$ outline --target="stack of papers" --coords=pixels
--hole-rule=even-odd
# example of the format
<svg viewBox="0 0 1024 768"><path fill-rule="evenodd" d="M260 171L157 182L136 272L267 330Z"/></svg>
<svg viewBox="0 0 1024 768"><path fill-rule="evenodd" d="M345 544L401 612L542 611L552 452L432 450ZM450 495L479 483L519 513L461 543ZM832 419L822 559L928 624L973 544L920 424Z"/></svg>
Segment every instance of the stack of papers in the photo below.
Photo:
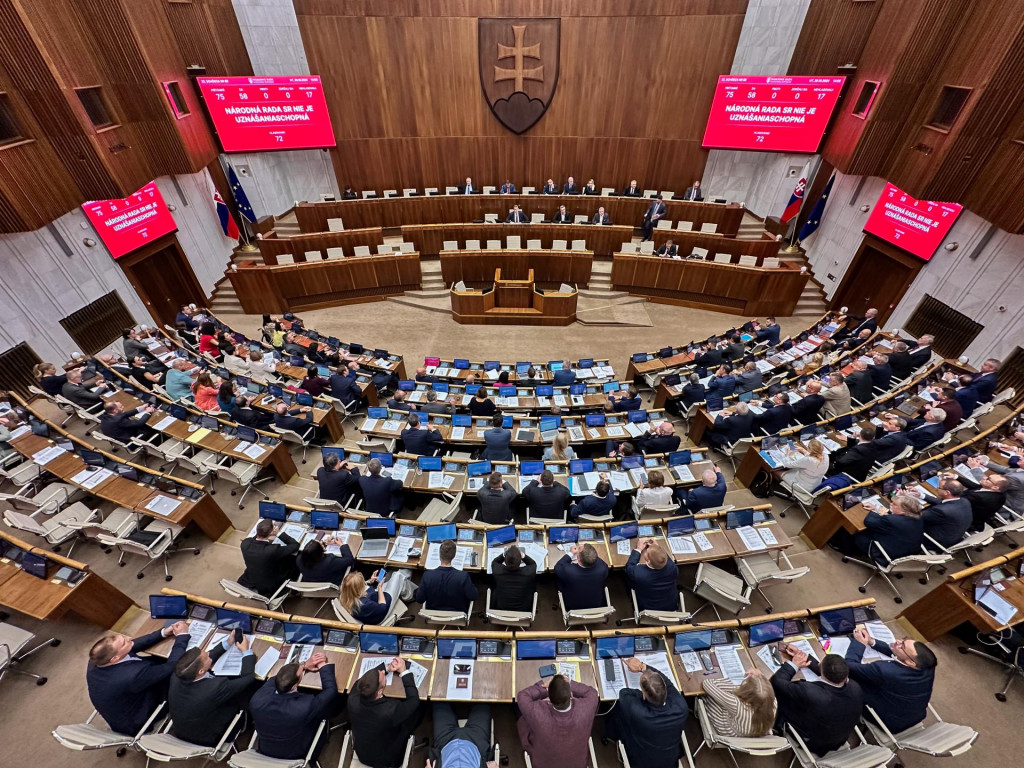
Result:
<svg viewBox="0 0 1024 768"><path fill-rule="evenodd" d="M683 483L695 481L695 478L689 465L677 465L671 470L678 482Z"/></svg>
<svg viewBox="0 0 1024 768"><path fill-rule="evenodd" d="M91 470L87 469L79 472L71 478L71 482L76 484L88 490L95 488L101 483L115 475L111 470L104 469Z"/></svg>
<svg viewBox="0 0 1024 768"><path fill-rule="evenodd" d="M32 455L32 461L42 466L59 457L67 453L64 449L56 445L52 445Z"/></svg>
<svg viewBox="0 0 1024 768"><path fill-rule="evenodd" d="M751 526L742 526L736 529L736 531L747 550L752 551L762 550L766 549L766 545L755 529Z"/></svg>
<svg viewBox="0 0 1024 768"><path fill-rule="evenodd" d="M456 554L451 565L457 570L463 570L466 564L470 562L473 551L473 547L463 546L457 546ZM435 542L428 545L427 558L425 565L425 570L432 570L440 567L440 542Z"/></svg>
<svg viewBox="0 0 1024 768"><path fill-rule="evenodd" d="M646 431L646 424L641 425L641 424L629 422L624 425L625 430L634 438L642 436Z"/></svg>
<svg viewBox="0 0 1024 768"><path fill-rule="evenodd" d="M159 495L153 498L145 505L145 509L156 513L165 516L172 514L180 505L181 501L171 497Z"/></svg>
<svg viewBox="0 0 1024 768"><path fill-rule="evenodd" d="M360 427L360 431L368 432L376 430L380 419L373 418L375 419L366 418Z"/></svg>
<svg viewBox="0 0 1024 768"><path fill-rule="evenodd" d="M605 433L607 437L619 437L627 435L625 431L621 426L614 425L612 426L606 426Z"/></svg>
<svg viewBox="0 0 1024 768"><path fill-rule="evenodd" d="M610 481L614 490L623 491L627 491L632 490L634 486L630 481L629 473L616 470L612 470L609 474Z"/></svg>
<svg viewBox="0 0 1024 768"><path fill-rule="evenodd" d="M674 536L668 538L669 547L673 554L696 554L697 550L692 538L688 536Z"/></svg>
<svg viewBox="0 0 1024 768"><path fill-rule="evenodd" d="M167 415L156 423L150 425L154 429L158 431L162 431L173 424L176 420L175 417Z"/></svg>

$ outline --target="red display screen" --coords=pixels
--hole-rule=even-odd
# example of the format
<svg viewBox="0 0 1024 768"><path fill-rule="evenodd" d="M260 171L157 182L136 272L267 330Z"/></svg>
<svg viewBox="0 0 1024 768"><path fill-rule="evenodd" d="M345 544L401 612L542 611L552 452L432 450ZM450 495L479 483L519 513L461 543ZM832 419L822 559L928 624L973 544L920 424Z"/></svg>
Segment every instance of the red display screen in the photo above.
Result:
<svg viewBox="0 0 1024 768"><path fill-rule="evenodd" d="M816 153L841 92L845 77L736 76L724 75L719 78L702 145L709 148L808 153Z"/></svg>
<svg viewBox="0 0 1024 768"><path fill-rule="evenodd" d="M201 77L197 80L225 153L334 147L336 143L319 75L294 77Z"/></svg>
<svg viewBox="0 0 1024 768"><path fill-rule="evenodd" d="M176 231L177 226L155 182L151 182L127 198L87 202L81 207L102 241L115 259L131 252L164 235Z"/></svg>
<svg viewBox="0 0 1024 768"><path fill-rule="evenodd" d="M891 183L887 183L863 230L889 242L924 260L930 260L963 209L959 204L915 199Z"/></svg>

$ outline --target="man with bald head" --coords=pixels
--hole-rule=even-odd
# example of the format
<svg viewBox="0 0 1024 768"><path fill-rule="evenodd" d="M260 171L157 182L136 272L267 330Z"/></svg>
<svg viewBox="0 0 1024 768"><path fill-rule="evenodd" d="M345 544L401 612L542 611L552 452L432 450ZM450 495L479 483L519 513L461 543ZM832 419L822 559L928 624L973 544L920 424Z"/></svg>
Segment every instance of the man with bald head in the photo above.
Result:
<svg viewBox="0 0 1024 768"><path fill-rule="evenodd" d="M852 363L853 371L846 376L846 384L852 398L860 404L864 404L868 402L872 399L872 389L873 385L872 378L868 370L868 366L864 361L857 359Z"/></svg>
<svg viewBox="0 0 1024 768"><path fill-rule="evenodd" d="M623 189L622 196L635 197L642 197L643 193L636 180L634 179Z"/></svg>
<svg viewBox="0 0 1024 768"><path fill-rule="evenodd" d="M636 440L636 448L645 455L649 454L668 453L678 450L680 443L680 437L675 434L673 425L667 421L663 421Z"/></svg>
<svg viewBox="0 0 1024 768"><path fill-rule="evenodd" d="M851 394L846 382L846 377L841 373L836 372L829 375L827 379L827 386L819 392L825 401L822 412L824 416L829 417L839 416L848 412L852 409Z"/></svg>
<svg viewBox="0 0 1024 768"><path fill-rule="evenodd" d="M701 479L701 485L692 489L677 488L674 494L676 498L689 514L695 514L705 509L723 506L726 493L726 483L719 467L715 465L713 469L707 469L702 472Z"/></svg>
<svg viewBox="0 0 1024 768"><path fill-rule="evenodd" d="M661 546L649 538L641 544L638 538L638 545L632 552L625 568L628 584L635 593L638 607L641 610L679 611L679 591L677 585L678 567Z"/></svg>
<svg viewBox="0 0 1024 768"><path fill-rule="evenodd" d="M922 514L925 534L944 548L953 546L961 541L973 522L972 510L969 501L963 498L965 487L952 476L946 476L940 482L935 492L940 501L925 508Z"/></svg>
<svg viewBox="0 0 1024 768"><path fill-rule="evenodd" d="M820 418L819 414L825 404L825 398L821 395L822 385L820 381L811 381L806 384L804 396L791 406L792 412L792 420L794 424L808 425L816 423Z"/></svg>

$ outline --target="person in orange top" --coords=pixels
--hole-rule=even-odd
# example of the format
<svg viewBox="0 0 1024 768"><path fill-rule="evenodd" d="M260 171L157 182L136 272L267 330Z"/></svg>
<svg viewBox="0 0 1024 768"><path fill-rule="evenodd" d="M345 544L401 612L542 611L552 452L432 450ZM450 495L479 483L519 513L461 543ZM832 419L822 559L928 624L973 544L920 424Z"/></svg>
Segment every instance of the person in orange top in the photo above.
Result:
<svg viewBox="0 0 1024 768"><path fill-rule="evenodd" d="M194 395L194 401L196 406L205 411L219 410L218 399L219 386L209 372L204 370L197 377L191 388Z"/></svg>

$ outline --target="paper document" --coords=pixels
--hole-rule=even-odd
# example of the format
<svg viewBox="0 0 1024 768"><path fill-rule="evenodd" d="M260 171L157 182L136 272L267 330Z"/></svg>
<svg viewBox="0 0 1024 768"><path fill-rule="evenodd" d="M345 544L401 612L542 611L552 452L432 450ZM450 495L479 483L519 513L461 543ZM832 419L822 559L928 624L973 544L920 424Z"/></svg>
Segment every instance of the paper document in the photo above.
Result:
<svg viewBox="0 0 1024 768"><path fill-rule="evenodd" d="M581 678L579 668L579 664L576 662L557 662L557 673L565 677L571 681L577 682L581 682Z"/></svg>
<svg viewBox="0 0 1024 768"><path fill-rule="evenodd" d="M740 526L736 531L747 550L754 551L767 549L765 543L752 526Z"/></svg>
<svg viewBox="0 0 1024 768"><path fill-rule="evenodd" d="M689 674L700 672L703 668L701 662L697 653L692 651L687 651L680 654L680 658L684 666L686 672Z"/></svg>
<svg viewBox="0 0 1024 768"><path fill-rule="evenodd" d="M45 465L54 459L63 455L67 452L61 447L56 445L52 445L32 455L33 461L41 466Z"/></svg>
<svg viewBox="0 0 1024 768"><path fill-rule="evenodd" d="M461 426L451 428L450 439L454 441L461 441L465 439L465 432L466 428Z"/></svg>
<svg viewBox="0 0 1024 768"><path fill-rule="evenodd" d="M647 666L655 668L663 674L667 679L671 681L678 687L678 681L676 678L674 670L665 651L650 652L652 653L637 654L637 658L644 662Z"/></svg>
<svg viewBox="0 0 1024 768"><path fill-rule="evenodd" d="M625 430L620 426L615 425L611 426L606 426L605 433L607 437L621 437L626 435Z"/></svg>
<svg viewBox="0 0 1024 768"><path fill-rule="evenodd" d="M694 541L700 549L702 551L707 551L713 549L714 546L703 532L698 532L693 535Z"/></svg>
<svg viewBox="0 0 1024 768"><path fill-rule="evenodd" d="M595 428L587 428L587 433L590 438L595 439L599 439L601 435L600 431Z"/></svg>
<svg viewBox="0 0 1024 768"><path fill-rule="evenodd" d="M387 669L394 657L373 656L371 657L362 657L358 674L356 677L357 680L369 671L382 665ZM389 669L386 674L386 684L390 684L393 679L393 673Z"/></svg>
<svg viewBox="0 0 1024 768"><path fill-rule="evenodd" d="M428 477L428 487L435 488L441 488L444 484L444 473L441 471L430 471Z"/></svg>
<svg viewBox="0 0 1024 768"><path fill-rule="evenodd" d="M190 434L186 441L193 444L197 444L204 438L211 433L211 430L204 428L200 428Z"/></svg>
<svg viewBox="0 0 1024 768"><path fill-rule="evenodd" d="M554 395L553 400L555 405L561 408L565 408L568 404L565 396L561 395Z"/></svg>
<svg viewBox="0 0 1024 768"><path fill-rule="evenodd" d="M271 646L265 650L258 660L255 669L255 674L257 678L263 679L267 677L274 666L280 658L280 650L275 646Z"/></svg>
<svg viewBox="0 0 1024 768"><path fill-rule="evenodd" d="M627 556L631 554L632 550L632 544L630 539L624 539L616 542L617 550L617 554Z"/></svg>
<svg viewBox="0 0 1024 768"><path fill-rule="evenodd" d="M781 664L777 664L772 656L771 650L772 646L768 645L763 645L757 649L756 653L757 657L761 660L770 671L770 674L774 674L777 670L781 668ZM781 653L779 658L782 658Z"/></svg>
<svg viewBox="0 0 1024 768"><path fill-rule="evenodd" d="M145 509L164 516L167 516L174 512L180 505L180 501L171 497L161 495L153 498L145 505Z"/></svg>
<svg viewBox="0 0 1024 768"><path fill-rule="evenodd" d="M715 646L715 655L721 668L723 675L735 685L739 685L743 682L745 674L743 665L738 654L738 646L733 645L731 646Z"/></svg>
<svg viewBox="0 0 1024 768"><path fill-rule="evenodd" d="M168 427L175 423L176 419L172 416L166 416L160 420L156 423L151 425L153 429L159 431L163 431Z"/></svg>
<svg viewBox="0 0 1024 768"><path fill-rule="evenodd" d="M627 491L632 490L633 486L627 472L614 470L609 473L609 476L613 489L620 491Z"/></svg>
<svg viewBox="0 0 1024 768"><path fill-rule="evenodd" d="M645 426L647 425L642 426L639 424L630 422L624 425L625 430L634 438L642 436L646 431Z"/></svg>
<svg viewBox="0 0 1024 768"><path fill-rule="evenodd" d="M205 638L214 627L213 622L192 620L189 627L189 631L190 639L188 645L188 649L200 646Z"/></svg>
<svg viewBox="0 0 1024 768"><path fill-rule="evenodd" d="M534 543L528 543L524 544L520 544L520 548L524 550L524 554L534 560L536 564L537 572L540 573L544 571L546 567L546 560L548 552L547 547L542 544Z"/></svg>
<svg viewBox="0 0 1024 768"><path fill-rule="evenodd" d="M71 482L76 484L86 489L90 490L96 487L107 479L115 475L111 470L105 469L91 470L87 469L79 472L71 478Z"/></svg>
<svg viewBox="0 0 1024 768"><path fill-rule="evenodd" d="M265 454L267 449L263 446L258 444L252 444L241 452L248 457L255 460L260 458Z"/></svg>
<svg viewBox="0 0 1024 768"><path fill-rule="evenodd" d="M388 558L390 561L399 562L407 562L409 558L409 552L416 542L412 537L402 536L398 536L395 541L393 548Z"/></svg>
<svg viewBox="0 0 1024 768"><path fill-rule="evenodd" d="M401 427L401 422L395 419L388 419L383 422L382 429L385 431L399 431Z"/></svg>
<svg viewBox="0 0 1024 768"><path fill-rule="evenodd" d="M428 545L427 558L425 565L425 570L432 570L440 567L440 542L435 542ZM473 548L465 546L457 546L456 554L451 565L454 568L461 571L469 561L473 552Z"/></svg>
<svg viewBox="0 0 1024 768"><path fill-rule="evenodd" d="M668 541L670 549L673 554L695 554L697 550L693 540L688 536L676 536L674 537L669 537Z"/></svg>
<svg viewBox="0 0 1024 768"><path fill-rule="evenodd" d="M760 526L755 529L767 546L774 546L778 545L778 541L773 532L770 526Z"/></svg>
<svg viewBox="0 0 1024 768"><path fill-rule="evenodd" d="M19 427L11 432L11 439L14 439L31 432L31 427L27 425Z"/></svg>
<svg viewBox="0 0 1024 768"><path fill-rule="evenodd" d="M312 655L316 646L311 644L293 644L290 649L285 663L295 662L301 664L307 661Z"/></svg>
<svg viewBox="0 0 1024 768"><path fill-rule="evenodd" d="M376 430L380 419L372 418L374 419L366 418L360 428L361 431L368 432Z"/></svg>
<svg viewBox="0 0 1024 768"><path fill-rule="evenodd" d="M671 469L675 475L678 482L683 483L695 481L695 478L689 465L677 465Z"/></svg>
<svg viewBox="0 0 1024 768"><path fill-rule="evenodd" d="M447 699L472 699L475 660L465 659L451 659L446 696Z"/></svg>
<svg viewBox="0 0 1024 768"><path fill-rule="evenodd" d="M392 467L389 471L390 477L399 481L400 482L405 483L411 471L410 467Z"/></svg>
<svg viewBox="0 0 1024 768"><path fill-rule="evenodd" d="M822 645L826 653L844 656L849 648L851 641L850 637L846 636L838 636L834 637L822 638Z"/></svg>
<svg viewBox="0 0 1024 768"><path fill-rule="evenodd" d="M598 677L601 685L603 699L618 699L620 690L628 687L625 675L626 671L620 658L614 658L609 665L605 659L596 659ZM610 672L612 679L607 679Z"/></svg>
<svg viewBox="0 0 1024 768"><path fill-rule="evenodd" d="M823 438L819 438L819 442L830 452L835 452L841 450L842 445L835 441L828 438L821 437Z"/></svg>
<svg viewBox="0 0 1024 768"><path fill-rule="evenodd" d="M407 660L407 666L409 671L413 674L414 682L417 689L421 686L429 671L426 667L413 660Z"/></svg>
<svg viewBox="0 0 1024 768"><path fill-rule="evenodd" d="M215 675L222 676L236 676L241 673L243 654L233 643L215 662L212 670ZM207 645L207 651L220 643L229 633L222 632L216 632ZM250 645L254 639L256 635L247 635Z"/></svg>

